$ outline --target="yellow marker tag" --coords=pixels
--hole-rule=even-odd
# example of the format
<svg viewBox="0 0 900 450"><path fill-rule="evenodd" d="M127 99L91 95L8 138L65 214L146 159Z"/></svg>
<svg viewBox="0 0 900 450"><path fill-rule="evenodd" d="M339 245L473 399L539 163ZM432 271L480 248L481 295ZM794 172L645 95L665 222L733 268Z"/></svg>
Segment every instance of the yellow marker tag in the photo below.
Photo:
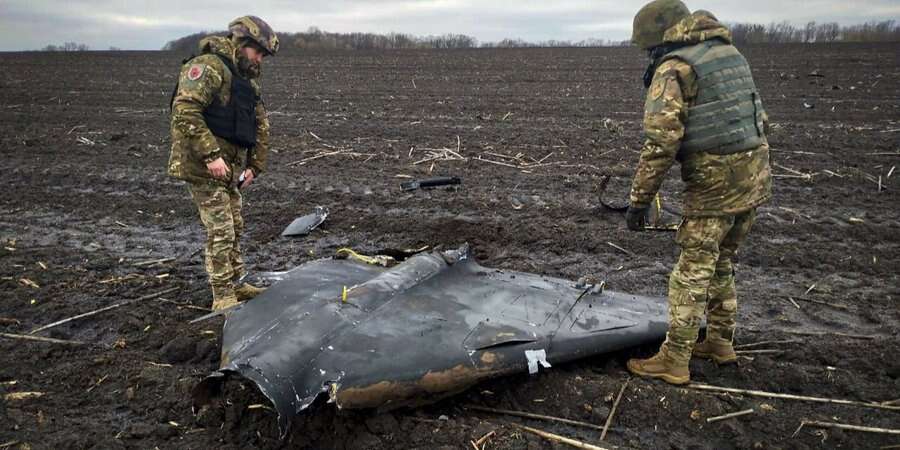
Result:
<svg viewBox="0 0 900 450"><path fill-rule="evenodd" d="M343 286L341 300L342 298L342 303L346 303L347 301L348 294L348 290L346 286Z"/></svg>

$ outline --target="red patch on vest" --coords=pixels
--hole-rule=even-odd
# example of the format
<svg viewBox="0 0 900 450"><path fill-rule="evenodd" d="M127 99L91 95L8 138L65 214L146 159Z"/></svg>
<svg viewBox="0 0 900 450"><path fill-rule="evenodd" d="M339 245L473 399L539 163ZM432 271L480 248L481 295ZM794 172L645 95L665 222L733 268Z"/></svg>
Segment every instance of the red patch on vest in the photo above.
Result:
<svg viewBox="0 0 900 450"><path fill-rule="evenodd" d="M205 67L198 65L193 65L189 70L188 74L188 79L192 81L197 81L202 75Z"/></svg>

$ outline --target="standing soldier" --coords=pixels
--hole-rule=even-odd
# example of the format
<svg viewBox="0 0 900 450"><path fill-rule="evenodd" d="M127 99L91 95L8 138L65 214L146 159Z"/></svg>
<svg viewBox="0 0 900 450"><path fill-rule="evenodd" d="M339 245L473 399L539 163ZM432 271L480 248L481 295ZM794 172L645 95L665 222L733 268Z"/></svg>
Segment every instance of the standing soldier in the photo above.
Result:
<svg viewBox="0 0 900 450"><path fill-rule="evenodd" d="M651 63L643 79L648 90L645 106L644 127L646 139L634 177L626 220L630 230L643 230L648 208L658 191L666 173L676 160L681 164L681 177L685 183L683 220L675 237L682 253L669 278L669 332L658 353L649 359L628 361L628 370L637 375L661 379L672 384L685 384L690 381L689 362L691 354L725 364L736 361L733 345L737 301L732 260L754 222L756 208L771 198L771 178L766 130L768 121L746 60L732 44L730 32L706 11L692 14L680 0L656 0L643 7L635 16L632 41L650 54ZM706 341L697 344L700 324L705 314L707 319Z"/></svg>
<svg viewBox="0 0 900 450"><path fill-rule="evenodd" d="M260 99L260 65L263 58L277 52L279 45L277 36L267 23L255 16L246 16L231 21L227 37L211 36L200 41L200 55L187 60L183 66L172 100L171 130L172 148L168 169L170 176L186 181L206 232L205 263L213 296L213 310L220 310L256 296L264 290L246 283L237 285L246 274L239 243L244 224L241 214L241 188L248 186L265 170L269 139L269 124L264 106Z"/></svg>

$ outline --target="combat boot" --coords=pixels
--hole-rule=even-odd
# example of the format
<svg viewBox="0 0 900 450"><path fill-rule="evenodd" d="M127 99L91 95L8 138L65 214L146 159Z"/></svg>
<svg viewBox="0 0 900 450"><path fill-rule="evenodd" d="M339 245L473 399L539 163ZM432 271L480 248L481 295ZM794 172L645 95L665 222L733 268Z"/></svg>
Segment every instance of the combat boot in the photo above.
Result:
<svg viewBox="0 0 900 450"><path fill-rule="evenodd" d="M662 348L659 353L648 359L632 359L627 362L627 367L630 372L636 375L653 378L657 378L674 385L681 385L688 384L690 380L689 368L687 363L678 363L668 356Z"/></svg>
<svg viewBox="0 0 900 450"><path fill-rule="evenodd" d="M718 342L707 339L694 345L692 355L700 358L712 360L719 364L731 364L736 363L737 359L732 343L728 342Z"/></svg>
<svg viewBox="0 0 900 450"><path fill-rule="evenodd" d="M226 287L222 288L213 288L213 299L212 310L217 311L225 309L233 306L239 304L235 291L232 287Z"/></svg>
<svg viewBox="0 0 900 450"><path fill-rule="evenodd" d="M266 290L266 288L262 288L254 286L248 283L244 283L235 289L235 293L238 301L243 302L254 298Z"/></svg>

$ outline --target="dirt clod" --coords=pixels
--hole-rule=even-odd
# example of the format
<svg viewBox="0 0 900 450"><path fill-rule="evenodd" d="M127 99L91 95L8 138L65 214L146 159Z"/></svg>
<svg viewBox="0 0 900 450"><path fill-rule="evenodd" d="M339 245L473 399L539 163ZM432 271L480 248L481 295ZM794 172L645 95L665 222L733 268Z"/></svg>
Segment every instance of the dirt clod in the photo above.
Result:
<svg viewBox="0 0 900 450"><path fill-rule="evenodd" d="M169 342L160 349L160 356L164 362L174 364L183 363L192 359L197 355L196 349L198 345L193 338L185 336L179 336Z"/></svg>

